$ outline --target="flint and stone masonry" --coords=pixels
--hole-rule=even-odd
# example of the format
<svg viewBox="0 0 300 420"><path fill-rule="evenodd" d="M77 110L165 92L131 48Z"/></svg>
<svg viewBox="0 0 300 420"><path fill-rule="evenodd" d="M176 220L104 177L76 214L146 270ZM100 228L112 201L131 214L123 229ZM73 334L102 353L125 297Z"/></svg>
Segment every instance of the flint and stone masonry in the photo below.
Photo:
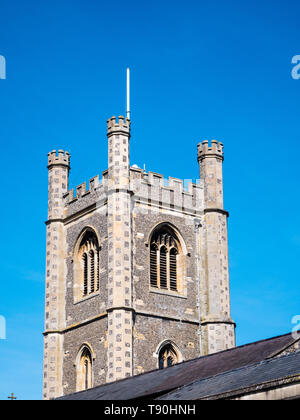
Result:
<svg viewBox="0 0 300 420"><path fill-rule="evenodd" d="M46 271L45 322L44 357L44 397L51 398L63 393L62 388L63 354L63 335L59 333L65 326L65 273L64 269L65 249L64 206L63 194L67 192L70 166L70 158L69 154L59 150L57 157L56 150L48 154L48 169L49 173L48 184L48 210L47 233L46 256Z"/></svg>
<svg viewBox="0 0 300 420"><path fill-rule="evenodd" d="M132 376L133 372L132 359L133 337L132 333L133 327L132 283L131 264L131 203L129 153L130 127L130 120L119 117L118 125L115 118L111 118L108 122L108 188L107 192L108 198L108 247L109 253L108 264L108 360L107 383L126 377Z"/></svg>
<svg viewBox="0 0 300 420"><path fill-rule="evenodd" d="M82 386L96 386L159 368L160 351L171 346L178 362L227 349L235 346L235 325L230 316L227 223L228 214L223 207L223 145L213 139L210 146L206 140L198 144L198 160L200 168L200 183L190 183L184 188L183 180L172 178L165 180L162 175L152 172L147 173L135 165L131 167L129 157L130 119L112 117L107 123L108 153L108 170L90 180L88 188L85 183L78 186L75 191L68 188L70 157L68 152L52 151L48 156L49 184L48 218L47 222L46 297L44 344L44 399L50 399L82 390ZM172 231L178 242L177 269L177 290L172 290L151 286L150 250L152 237L160 229ZM85 234L92 232L95 238L94 252L98 253L99 269L90 262L85 269L77 256ZM99 273L99 288L92 287L91 293L83 293L83 284L90 272Z"/></svg>

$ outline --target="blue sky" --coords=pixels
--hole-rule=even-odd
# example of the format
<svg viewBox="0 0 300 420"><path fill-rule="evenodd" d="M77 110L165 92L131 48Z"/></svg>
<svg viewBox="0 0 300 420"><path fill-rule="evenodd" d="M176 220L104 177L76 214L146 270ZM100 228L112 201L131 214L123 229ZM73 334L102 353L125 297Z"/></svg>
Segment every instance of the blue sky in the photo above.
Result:
<svg viewBox="0 0 300 420"><path fill-rule="evenodd" d="M47 217L47 152L62 147L70 152L72 161L71 188L102 172L107 166L106 120L113 115L123 114L125 109L125 70L128 65L132 71L132 123L131 162L163 174L185 179L199 178L196 151L197 141L217 138L225 145L224 180L225 207L229 212L229 246L232 316L237 324L237 345L289 332L293 329L291 318L300 313L299 273L300 239L299 210L299 158L300 134L299 127L300 81L291 78L292 56L300 54L299 1L235 1L169 0L145 2L131 0L108 2L99 0L1 1L0 36L0 54L7 59L7 80L0 80L0 119L2 199L0 209L2 236L0 243L1 271L0 313L7 321L7 340L0 340L0 399L5 399L13 391L19 399L40 399L42 394L42 335L44 320L45 221Z"/></svg>

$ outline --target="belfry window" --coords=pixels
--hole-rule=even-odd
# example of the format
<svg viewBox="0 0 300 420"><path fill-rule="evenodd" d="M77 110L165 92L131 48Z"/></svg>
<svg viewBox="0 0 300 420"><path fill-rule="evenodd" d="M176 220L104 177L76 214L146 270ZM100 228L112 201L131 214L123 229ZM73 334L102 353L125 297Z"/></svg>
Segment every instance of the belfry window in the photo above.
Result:
<svg viewBox="0 0 300 420"><path fill-rule="evenodd" d="M80 288L82 297L90 295L99 290L99 250L98 241L96 235L92 231L88 230L84 235L80 243L78 255L79 259L81 284Z"/></svg>
<svg viewBox="0 0 300 420"><path fill-rule="evenodd" d="M159 369L162 369L173 366L179 362L179 358L177 353L174 347L170 343L163 346L159 353Z"/></svg>
<svg viewBox="0 0 300 420"><path fill-rule="evenodd" d="M178 271L178 258L180 251L180 244L174 232L168 226L164 226L157 230L156 230L152 236L150 246L150 283L151 287L164 290L174 291L178 291L179 284Z"/></svg>

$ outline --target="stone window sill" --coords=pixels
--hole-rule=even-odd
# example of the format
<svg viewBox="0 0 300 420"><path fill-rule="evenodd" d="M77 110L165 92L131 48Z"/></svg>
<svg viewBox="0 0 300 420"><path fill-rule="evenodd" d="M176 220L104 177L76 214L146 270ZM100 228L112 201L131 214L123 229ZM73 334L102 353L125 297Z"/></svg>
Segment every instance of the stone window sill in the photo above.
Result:
<svg viewBox="0 0 300 420"><path fill-rule="evenodd" d="M173 291L158 289L151 287L150 288L150 293L160 294L161 295L173 297L184 299L187 299L187 296L183 295L182 293Z"/></svg>
<svg viewBox="0 0 300 420"><path fill-rule="evenodd" d="M98 291L96 292L95 292L85 297L81 298L80 299L73 302L74 304L75 305L76 305L89 300L97 296L100 296L100 292Z"/></svg>

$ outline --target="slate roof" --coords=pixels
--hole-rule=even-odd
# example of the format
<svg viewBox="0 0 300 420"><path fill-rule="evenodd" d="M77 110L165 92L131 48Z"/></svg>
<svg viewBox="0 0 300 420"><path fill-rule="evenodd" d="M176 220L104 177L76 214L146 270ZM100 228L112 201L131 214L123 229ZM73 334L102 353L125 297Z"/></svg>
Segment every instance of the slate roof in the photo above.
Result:
<svg viewBox="0 0 300 420"><path fill-rule="evenodd" d="M86 391L68 395L58 398L62 400L135 400L148 398L153 399L186 385L191 384L199 380L260 362L275 356L298 341L293 338L292 333L252 343L184 362L166 369L153 371L112 383L93 388Z"/></svg>
<svg viewBox="0 0 300 420"><path fill-rule="evenodd" d="M222 394L235 392L236 396L244 393L246 389L255 386L255 390L259 390L261 385L268 383L273 382L285 380L290 383L294 380L300 383L300 352L296 352L285 356L260 362L252 365L230 371L208 378L197 381L190 385L185 386L157 399L160 400L191 400L208 399L214 397L220 398Z"/></svg>

